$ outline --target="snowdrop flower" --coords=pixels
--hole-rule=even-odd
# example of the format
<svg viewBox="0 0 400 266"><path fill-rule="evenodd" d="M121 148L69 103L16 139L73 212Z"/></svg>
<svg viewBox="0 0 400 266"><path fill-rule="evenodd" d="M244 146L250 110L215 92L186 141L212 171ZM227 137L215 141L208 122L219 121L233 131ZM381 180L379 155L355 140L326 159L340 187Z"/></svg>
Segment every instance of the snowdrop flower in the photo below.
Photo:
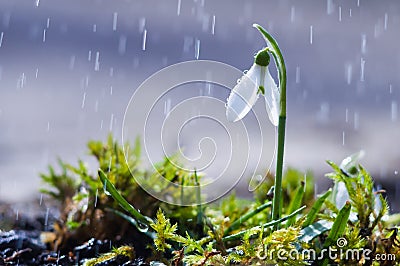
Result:
<svg viewBox="0 0 400 266"><path fill-rule="evenodd" d="M264 95L267 110L269 118L273 125L277 127L279 118L280 106L279 108L280 100L280 92L274 80L269 72L268 67L270 61L269 48L262 49L256 54L254 63L248 71L240 80L237 85L233 88L227 101L226 115L228 120L232 122L235 122L242 119L250 110L254 105L260 94Z"/></svg>

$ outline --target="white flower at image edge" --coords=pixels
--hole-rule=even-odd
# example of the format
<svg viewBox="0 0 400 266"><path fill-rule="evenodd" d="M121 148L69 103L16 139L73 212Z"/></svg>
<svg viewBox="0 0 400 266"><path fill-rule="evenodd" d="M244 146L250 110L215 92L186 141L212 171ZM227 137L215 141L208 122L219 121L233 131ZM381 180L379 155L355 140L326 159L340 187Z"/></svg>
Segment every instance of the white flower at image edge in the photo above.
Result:
<svg viewBox="0 0 400 266"><path fill-rule="evenodd" d="M280 93L278 88L268 69L268 66L262 66L256 63L254 63L247 73L242 76L237 85L232 90L228 99L227 104L226 114L228 121L235 122L240 120L251 110L259 96L264 90L264 95L266 107L270 121L274 126L278 125L280 106L279 108Z"/></svg>

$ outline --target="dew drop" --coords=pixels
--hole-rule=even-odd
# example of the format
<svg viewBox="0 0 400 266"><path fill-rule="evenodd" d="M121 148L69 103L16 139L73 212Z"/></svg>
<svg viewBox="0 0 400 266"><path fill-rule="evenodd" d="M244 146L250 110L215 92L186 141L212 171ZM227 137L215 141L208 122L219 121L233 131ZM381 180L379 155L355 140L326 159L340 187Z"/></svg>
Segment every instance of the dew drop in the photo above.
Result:
<svg viewBox="0 0 400 266"><path fill-rule="evenodd" d="M107 180L105 180L104 183L103 190L106 195L111 196L111 194L107 189Z"/></svg>
<svg viewBox="0 0 400 266"><path fill-rule="evenodd" d="M138 221L137 222L137 227L140 232L144 233L148 231L148 227L145 223Z"/></svg>

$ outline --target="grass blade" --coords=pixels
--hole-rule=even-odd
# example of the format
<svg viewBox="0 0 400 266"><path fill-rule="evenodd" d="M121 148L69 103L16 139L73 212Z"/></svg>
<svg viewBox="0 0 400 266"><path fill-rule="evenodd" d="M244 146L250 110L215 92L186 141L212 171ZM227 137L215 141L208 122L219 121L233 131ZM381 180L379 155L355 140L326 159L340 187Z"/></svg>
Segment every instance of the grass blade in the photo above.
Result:
<svg viewBox="0 0 400 266"><path fill-rule="evenodd" d="M121 207L132 215L134 219L136 219L138 223L138 228L142 225L149 226L151 220L150 218L143 215L138 211L128 202L125 199L118 191L115 187L110 181L107 177L105 173L100 169L99 168L98 173L98 174L103 185L104 190L110 194L119 204Z"/></svg>
<svg viewBox="0 0 400 266"><path fill-rule="evenodd" d="M330 188L328 191L327 191L316 200L307 216L306 220L303 225L303 229L304 228L311 225L315 220L323 204L327 198L331 195L332 191Z"/></svg>

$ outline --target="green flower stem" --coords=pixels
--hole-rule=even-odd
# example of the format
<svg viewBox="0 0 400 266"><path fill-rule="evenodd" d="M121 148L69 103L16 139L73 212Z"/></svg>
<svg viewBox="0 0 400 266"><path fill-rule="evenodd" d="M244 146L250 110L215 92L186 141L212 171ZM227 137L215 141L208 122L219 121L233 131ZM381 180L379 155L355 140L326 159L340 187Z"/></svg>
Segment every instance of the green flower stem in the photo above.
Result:
<svg viewBox="0 0 400 266"><path fill-rule="evenodd" d="M281 202L282 192L283 161L284 155L285 134L286 120L286 67L284 61L281 51L275 39L261 26L257 24L253 24L254 27L258 29L263 36L266 41L268 46L275 60L279 75L280 101L280 110L278 126L278 138L276 166L276 171L274 189L274 194L272 212L272 220L279 220L281 216L282 210ZM277 224L273 227L276 229L280 226Z"/></svg>

